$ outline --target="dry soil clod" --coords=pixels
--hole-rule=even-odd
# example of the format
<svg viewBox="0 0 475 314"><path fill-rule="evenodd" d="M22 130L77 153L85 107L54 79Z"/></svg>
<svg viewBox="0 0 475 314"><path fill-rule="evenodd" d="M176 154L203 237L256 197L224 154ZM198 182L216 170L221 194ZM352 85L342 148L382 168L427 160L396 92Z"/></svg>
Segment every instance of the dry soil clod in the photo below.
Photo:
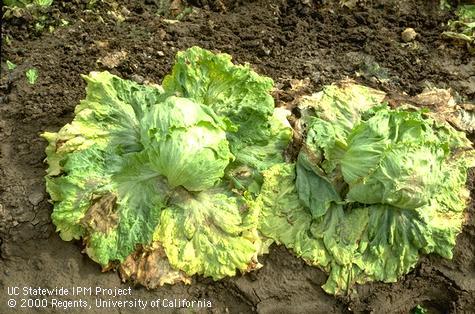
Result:
<svg viewBox="0 0 475 314"><path fill-rule="evenodd" d="M414 41L418 34L417 33L413 28L407 28L401 33L401 37L403 41L407 43L410 42Z"/></svg>

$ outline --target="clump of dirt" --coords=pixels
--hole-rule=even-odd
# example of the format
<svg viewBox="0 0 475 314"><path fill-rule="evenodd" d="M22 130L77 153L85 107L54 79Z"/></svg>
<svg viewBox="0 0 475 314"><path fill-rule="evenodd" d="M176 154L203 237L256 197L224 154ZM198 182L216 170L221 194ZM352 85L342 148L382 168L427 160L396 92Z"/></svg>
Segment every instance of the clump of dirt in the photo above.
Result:
<svg viewBox="0 0 475 314"><path fill-rule="evenodd" d="M460 99L475 100L475 61L463 47L453 47L440 36L453 13L439 10L437 1L355 1L351 8L340 5L340 1L316 1L296 0L188 1L199 6L177 23L166 20L158 14L161 1L99 1L91 8L86 1L74 0L69 2L55 1L50 10L58 18L69 22L64 26L55 25L52 31L34 32L24 23L6 20L3 37L11 42L3 45L2 60L10 60L19 66L11 72L2 67L0 116L0 289L10 286L120 286L120 280L115 273L100 273L100 267L80 253L80 244L63 242L58 237L50 220L51 208L44 187L45 166L43 162L46 143L38 135L46 130L55 131L72 120L74 108L85 95L85 85L79 74L107 70L122 77L140 82L160 83L164 75L169 72L176 52L194 45L231 54L238 63L250 63L255 70L274 79L276 101L279 106L292 104L299 95L316 91L324 85L349 77L360 83L384 90L390 95L404 93L414 96L428 87L450 88ZM419 304L436 313L467 312L475 308L475 225L471 203L465 228L459 235L452 262L433 255L423 258L418 267L395 284L372 283L359 286L355 295L337 298L325 294L320 287L327 277L322 271L306 265L282 247L274 246L259 271L217 282L196 276L190 286L180 284L149 291L139 288L134 290L134 298L208 298L213 304L212 312L250 313L382 312L407 312ZM38 68L39 78L35 85L28 84L24 74L29 67ZM410 26L418 33L414 41L405 44L400 33ZM0 297L0 312L7 312L5 292ZM473 192L474 175L472 171L469 182Z"/></svg>

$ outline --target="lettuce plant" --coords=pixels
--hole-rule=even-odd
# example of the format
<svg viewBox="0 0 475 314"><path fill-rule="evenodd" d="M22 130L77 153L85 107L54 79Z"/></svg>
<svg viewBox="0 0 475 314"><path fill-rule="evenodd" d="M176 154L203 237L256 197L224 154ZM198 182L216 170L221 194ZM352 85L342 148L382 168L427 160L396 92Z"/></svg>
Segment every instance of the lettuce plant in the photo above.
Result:
<svg viewBox="0 0 475 314"><path fill-rule="evenodd" d="M326 86L322 92L303 99L300 105L303 115L302 122L305 132L305 141L295 164L276 164L264 172L264 182L257 200L261 209L260 230L265 235L290 248L310 264L319 266L330 274L323 287L326 292L336 294L348 292L353 284L376 280L392 283L411 270L417 263L421 254L436 253L445 258L451 258L457 235L461 230L469 194L465 186L468 168L474 165L474 155L471 143L462 132L457 131L447 123L433 119L428 111L390 108L383 103L384 94L366 87L344 82L343 86Z"/></svg>
<svg viewBox="0 0 475 314"><path fill-rule="evenodd" d="M42 136L50 142L46 149L48 167L46 179L47 188L54 206L52 219L63 240L82 239L87 254L106 269L118 267L124 279L131 278L150 288L179 281L189 282L189 275L200 274L218 279L260 267L256 257L263 248L257 229L260 208L254 205L253 200L263 180L262 173L274 163L283 161L282 151L290 142L291 130L282 112L275 108L269 92L273 85L272 80L258 75L247 66L234 65L227 54L215 54L197 47L178 53L172 72L164 78L162 86L140 85L105 72L93 72L84 78L87 82L86 98L76 107L74 120L55 133L45 132Z"/></svg>

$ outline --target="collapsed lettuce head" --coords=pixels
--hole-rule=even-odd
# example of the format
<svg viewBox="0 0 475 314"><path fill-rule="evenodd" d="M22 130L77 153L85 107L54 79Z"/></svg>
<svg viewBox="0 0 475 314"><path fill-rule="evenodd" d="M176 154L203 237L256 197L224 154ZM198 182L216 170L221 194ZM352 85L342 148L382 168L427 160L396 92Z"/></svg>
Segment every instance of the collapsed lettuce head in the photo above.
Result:
<svg viewBox="0 0 475 314"><path fill-rule="evenodd" d="M326 86L322 92L303 98L300 105L304 115L301 122L307 134L296 164L277 164L264 172L264 183L258 198L262 207L260 223L261 232L292 249L310 264L319 266L330 274L323 288L330 294L348 293L353 284L376 280L392 283L411 270L417 263L421 254L436 253L445 258L451 258L457 235L461 230L469 194L465 186L468 168L474 165L474 151L467 137L447 123L435 120L429 111L413 108L391 109L383 103L384 93L356 84L346 82L340 85Z"/></svg>

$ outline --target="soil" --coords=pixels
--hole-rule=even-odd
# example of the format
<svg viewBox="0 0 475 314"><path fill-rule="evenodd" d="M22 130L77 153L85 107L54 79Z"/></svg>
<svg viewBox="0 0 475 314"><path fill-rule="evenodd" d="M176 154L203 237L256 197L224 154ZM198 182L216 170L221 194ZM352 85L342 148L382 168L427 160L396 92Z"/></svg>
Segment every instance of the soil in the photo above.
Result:
<svg viewBox="0 0 475 314"><path fill-rule="evenodd" d="M7 305L7 286L74 287L126 287L114 272L100 273L100 267L82 253L80 243L60 241L50 220L52 207L48 202L43 179L45 173L44 154L46 142L38 136L46 130L55 131L72 120L74 108L85 95L85 84L80 75L91 71L108 70L122 77L142 82L160 83L165 73L169 72L176 52L194 45L231 54L238 63L250 63L257 72L272 77L276 84L275 98L278 105L291 104L296 96L295 87L299 79L303 84L298 93L312 93L325 85L347 77L389 93L415 95L427 87L450 88L459 99L473 102L475 98L475 58L464 49L444 40L441 35L453 13L439 10L439 1L394 0L352 1L268 0L215 1L192 1L199 6L177 23L171 22L158 15L161 1L99 1L90 9L86 1L74 0L67 3L56 1L50 9L52 30L34 31L26 17L4 20L3 37L10 37L10 44L3 44L0 98L0 290L0 314L13 312ZM214 307L199 311L218 313L371 313L408 313L419 304L433 313L475 313L475 226L473 204L468 209L467 223L458 238L453 260L445 260L435 255L425 256L414 270L394 284L374 283L357 286L357 293L347 297L328 296L320 287L326 281L326 275L318 269L306 265L283 247L273 246L269 254L263 257L264 267L258 271L217 282L196 276L191 285L166 286L151 292L139 287L132 291L132 297L147 300L170 298L209 299ZM23 72L34 65L40 73L36 85L27 84ZM400 33L408 27L414 28L418 35L413 42L403 43ZM4 60L13 61L18 67L7 75ZM475 172L471 172L468 184L474 192ZM36 309L37 312L52 313L51 309ZM187 309L176 309L169 312L185 313ZM69 25L59 26L60 19L67 21ZM112 313L129 313L115 308ZM89 312L103 313L101 308ZM36 312L24 308L23 313Z"/></svg>

